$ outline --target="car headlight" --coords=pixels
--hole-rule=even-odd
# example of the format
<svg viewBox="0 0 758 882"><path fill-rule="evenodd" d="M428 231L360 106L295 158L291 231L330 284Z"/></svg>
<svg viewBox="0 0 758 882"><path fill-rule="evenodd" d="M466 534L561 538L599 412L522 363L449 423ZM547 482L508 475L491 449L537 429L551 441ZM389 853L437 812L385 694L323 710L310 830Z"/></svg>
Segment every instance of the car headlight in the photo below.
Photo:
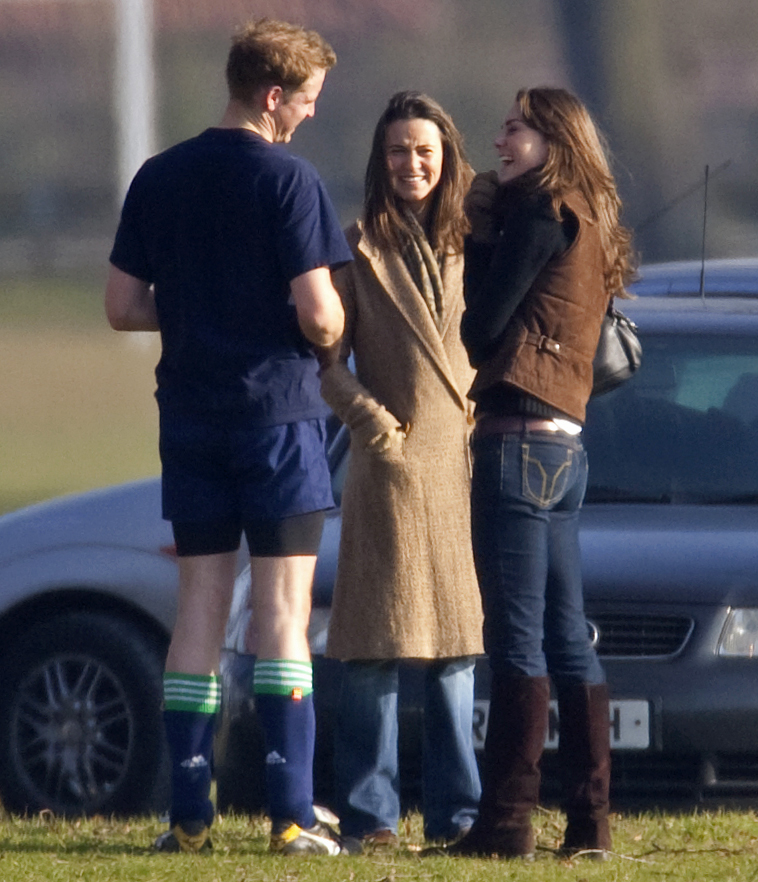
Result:
<svg viewBox="0 0 758 882"><path fill-rule="evenodd" d="M719 656L736 657L758 657L758 609L746 608L731 609L718 644L718 652Z"/></svg>

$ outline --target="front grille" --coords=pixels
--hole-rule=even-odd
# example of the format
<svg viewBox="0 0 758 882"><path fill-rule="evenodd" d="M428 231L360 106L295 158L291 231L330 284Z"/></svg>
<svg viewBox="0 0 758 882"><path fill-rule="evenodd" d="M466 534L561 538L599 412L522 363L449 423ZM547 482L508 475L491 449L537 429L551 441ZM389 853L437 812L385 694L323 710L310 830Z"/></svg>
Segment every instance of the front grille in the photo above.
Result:
<svg viewBox="0 0 758 882"><path fill-rule="evenodd" d="M694 623L691 618L682 616L669 616L610 613L590 613L588 617L591 633L599 632L599 641L596 646L598 653L601 657L669 657L681 651L692 633Z"/></svg>
<svg viewBox="0 0 758 882"><path fill-rule="evenodd" d="M758 791L758 756L754 754L744 755L717 754L708 756L694 755L660 754L648 751L613 751L611 789L617 797L678 798L736 798L749 796L754 799ZM559 781L560 766L556 755L546 753L543 758L543 780L547 779L547 788L552 780Z"/></svg>
<svg viewBox="0 0 758 882"><path fill-rule="evenodd" d="M738 786L744 782L751 782L754 788L758 788L758 756L751 754L747 755L741 754L719 754L714 758L709 758L714 768L713 779L708 781L715 786L721 785L725 787Z"/></svg>

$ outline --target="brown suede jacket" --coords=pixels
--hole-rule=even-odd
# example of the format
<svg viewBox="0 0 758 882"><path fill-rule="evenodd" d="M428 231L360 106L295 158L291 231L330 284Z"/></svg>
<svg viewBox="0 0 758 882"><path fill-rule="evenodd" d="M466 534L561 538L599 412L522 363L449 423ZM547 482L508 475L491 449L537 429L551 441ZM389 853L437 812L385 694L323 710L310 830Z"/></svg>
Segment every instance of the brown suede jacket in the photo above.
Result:
<svg viewBox="0 0 758 882"><path fill-rule="evenodd" d="M602 248L598 229L581 194L572 191L562 200L560 221L554 217L544 194L535 194L518 188L503 188L509 201L503 214L504 220L497 241L488 245L466 244L466 311L462 325L462 337L477 374L468 396L479 403L500 386L520 391L582 424L592 385L592 362L609 298L604 281Z"/></svg>

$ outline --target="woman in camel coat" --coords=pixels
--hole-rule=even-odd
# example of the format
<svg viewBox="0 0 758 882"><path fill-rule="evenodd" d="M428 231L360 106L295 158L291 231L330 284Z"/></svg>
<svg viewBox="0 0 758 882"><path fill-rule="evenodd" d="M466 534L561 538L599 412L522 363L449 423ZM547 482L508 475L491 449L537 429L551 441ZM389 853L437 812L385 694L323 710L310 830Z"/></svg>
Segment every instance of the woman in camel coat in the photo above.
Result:
<svg viewBox="0 0 758 882"><path fill-rule="evenodd" d="M373 845L394 841L399 813L397 750L397 691L399 659L412 660L425 666L424 819L427 839L452 839L464 832L474 820L480 790L472 743L473 656L482 652L482 611L471 551L469 434L472 420L466 394L473 376L459 333L463 305L462 282L463 197L470 179L459 136L449 116L431 99L418 93L398 93L378 123L367 172L365 217L347 233L356 260L334 276L346 309L346 331L339 361L322 372L322 394L351 433L351 457L342 500L342 538L326 655L346 662L335 749L337 798L342 832ZM352 351L355 375L345 364Z"/></svg>

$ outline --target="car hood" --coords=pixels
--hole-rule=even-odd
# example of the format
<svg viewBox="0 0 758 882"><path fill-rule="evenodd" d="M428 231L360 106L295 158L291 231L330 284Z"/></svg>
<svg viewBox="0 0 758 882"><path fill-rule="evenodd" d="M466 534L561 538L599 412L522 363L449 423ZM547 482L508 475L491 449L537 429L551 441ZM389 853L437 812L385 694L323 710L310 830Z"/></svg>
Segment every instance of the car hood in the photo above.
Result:
<svg viewBox="0 0 758 882"><path fill-rule="evenodd" d="M34 553L39 549L66 545L119 546L154 552L174 544L170 525L161 518L160 480L156 477L144 480L62 497L27 507L0 517L0 562Z"/></svg>
<svg viewBox="0 0 758 882"><path fill-rule="evenodd" d="M758 511L752 506L688 506L591 504L583 508L580 528L585 594L588 602L687 603L758 607Z"/></svg>

